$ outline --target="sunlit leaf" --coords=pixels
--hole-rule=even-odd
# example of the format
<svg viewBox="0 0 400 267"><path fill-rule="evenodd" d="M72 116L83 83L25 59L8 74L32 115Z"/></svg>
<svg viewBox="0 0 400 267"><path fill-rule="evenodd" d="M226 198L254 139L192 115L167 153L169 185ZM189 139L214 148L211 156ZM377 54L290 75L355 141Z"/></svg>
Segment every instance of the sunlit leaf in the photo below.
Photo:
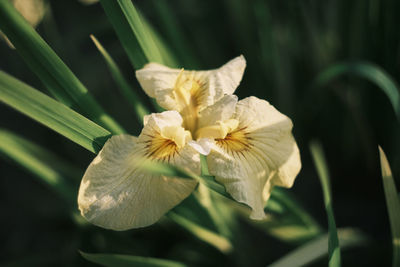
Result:
<svg viewBox="0 0 400 267"><path fill-rule="evenodd" d="M142 68L147 62L153 62L164 63L164 61L158 47L156 45L149 32L145 28L136 9L131 0L100 0L103 8L115 30L131 62L136 69Z"/></svg>
<svg viewBox="0 0 400 267"><path fill-rule="evenodd" d="M329 266L332 267L341 266L341 255L340 250L337 230L335 221L334 216L331 193L330 185L330 181L328 169L324 154L320 143L315 142L311 142L309 147L321 184L324 198L324 202L328 220L328 244L329 262Z"/></svg>
<svg viewBox="0 0 400 267"><path fill-rule="evenodd" d="M48 127L87 149L92 152L97 153L102 147L107 139L111 136L110 132L89 120L62 104L24 83L1 71L0 72L0 101L6 104Z"/></svg>
<svg viewBox="0 0 400 267"><path fill-rule="evenodd" d="M400 266L400 200L398 192L396 188L390 167L389 163L384 152L380 146L379 149L379 153L380 157L381 169L383 184L389 217L391 229L392 238L393 246L393 260L392 267Z"/></svg>
<svg viewBox="0 0 400 267"><path fill-rule="evenodd" d="M328 241L330 235L326 234L311 241L297 248L286 255L280 258L276 261L269 265L269 267L289 267L306 266L325 256L328 252ZM368 240L365 234L358 230L349 228L342 229L338 229L338 235L342 250L343 249L351 248L353 247L365 245Z"/></svg>
<svg viewBox="0 0 400 267"><path fill-rule="evenodd" d="M229 240L224 237L213 232L205 228L198 224L191 222L190 218L186 218L175 212L168 212L167 216L191 232L194 236L203 241L217 248L222 252L225 253L229 252L233 249L232 245Z"/></svg>
<svg viewBox="0 0 400 267"><path fill-rule="evenodd" d="M122 133L125 131L110 116L106 114L102 108L90 94L86 88L50 47L40 36L13 7L10 1L0 1L0 28L12 43L30 68L39 78L51 94L64 104L78 110L97 123L108 129L114 133Z"/></svg>

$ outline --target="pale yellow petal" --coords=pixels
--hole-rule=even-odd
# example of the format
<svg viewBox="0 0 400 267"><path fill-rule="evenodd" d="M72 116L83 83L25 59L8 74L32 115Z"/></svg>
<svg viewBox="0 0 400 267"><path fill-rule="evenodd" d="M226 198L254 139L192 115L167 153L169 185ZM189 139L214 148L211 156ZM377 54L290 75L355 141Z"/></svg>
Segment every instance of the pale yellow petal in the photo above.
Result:
<svg viewBox="0 0 400 267"><path fill-rule="evenodd" d="M145 65L141 70L136 71L136 76L141 86L148 96L155 98L156 96L155 90L166 90L174 88L175 83L180 71L179 69L173 69L162 65L157 63L150 63Z"/></svg>
<svg viewBox="0 0 400 267"><path fill-rule="evenodd" d="M207 126L216 125L220 121L225 121L231 119L236 110L236 106L238 99L236 95L226 95L214 104L201 111L199 114L199 122L198 127L199 129Z"/></svg>
<svg viewBox="0 0 400 267"><path fill-rule="evenodd" d="M195 188L197 182L190 180L152 175L142 170L137 164L143 151L143 146L137 143L135 139L128 135L119 135L111 138L89 166L82 180L79 192L78 203L82 216L92 223L107 229L122 230L147 226L156 222L162 216L188 196ZM186 163L193 165L192 161L196 153L183 151L184 158L178 160L179 164Z"/></svg>
<svg viewBox="0 0 400 267"><path fill-rule="evenodd" d="M203 155L207 155L210 153L211 149L214 144L215 141L212 139L206 138L202 138L194 142L193 140L192 140L188 142L189 145L193 147L196 151Z"/></svg>
<svg viewBox="0 0 400 267"><path fill-rule="evenodd" d="M176 111L164 111L166 112L158 113L153 113L149 115L144 116L144 126L145 126L143 130L147 132L151 131L154 132L161 132L161 131L164 127L177 126L181 126L183 121L181 115Z"/></svg>
<svg viewBox="0 0 400 267"><path fill-rule="evenodd" d="M264 207L274 185L290 187L301 168L299 151L291 132L292 122L288 117L282 114L266 101L254 97L250 97L238 102L235 113L232 118L240 121L237 129L231 132L223 139L216 140L216 144L207 158L210 173L216 176L217 181L222 183L235 200L246 204L252 208L251 218L261 219L265 216Z"/></svg>
<svg viewBox="0 0 400 267"><path fill-rule="evenodd" d="M235 58L230 61L218 69L213 71L211 75L210 80L215 83L215 88L222 89L223 93L221 97L225 94L233 94L236 89L239 85L242 79L246 65L245 59L242 55Z"/></svg>
<svg viewBox="0 0 400 267"><path fill-rule="evenodd" d="M162 107L168 110L175 110L192 116L206 107L213 104L227 94L232 94L238 86L242 78L246 64L245 60L243 56L239 56L217 69L211 70L196 71L179 69L174 69L155 63L148 64L142 69L136 71L136 76L144 91L151 97L156 98L158 104Z"/></svg>

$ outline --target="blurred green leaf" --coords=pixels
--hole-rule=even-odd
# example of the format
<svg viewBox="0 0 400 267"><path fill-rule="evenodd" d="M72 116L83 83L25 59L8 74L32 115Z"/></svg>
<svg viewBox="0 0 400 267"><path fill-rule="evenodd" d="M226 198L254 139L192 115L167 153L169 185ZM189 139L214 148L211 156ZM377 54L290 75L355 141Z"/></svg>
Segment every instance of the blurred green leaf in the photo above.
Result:
<svg viewBox="0 0 400 267"><path fill-rule="evenodd" d="M325 70L317 76L316 80L314 85L318 87L322 87L334 79L346 74L352 74L366 79L373 83L377 86L386 94L389 99L391 103L398 120L400 121L400 96L399 91L395 83L388 73L387 73L382 69L380 67L370 63L341 63L331 66Z"/></svg>
<svg viewBox="0 0 400 267"><path fill-rule="evenodd" d="M330 185L330 181L328 169L324 154L320 143L314 141L310 143L309 148L321 183L324 199L325 207L327 215L328 221L328 228L329 240L328 244L329 260L329 266L332 267L341 266L341 256L338 237L332 204L332 201Z"/></svg>
<svg viewBox="0 0 400 267"><path fill-rule="evenodd" d="M40 179L43 182L55 191L65 200L69 203L71 207L76 206L76 191L60 172L61 169L63 173L68 173L70 177L75 175L79 175L73 178L79 178L82 174L77 169L72 166L64 164L62 162L57 156L43 148L13 133L3 129L0 129L0 153L13 160Z"/></svg>
<svg viewBox="0 0 400 267"><path fill-rule="evenodd" d="M91 34L91 38L99 51L101 53L105 60L112 76L117 84L121 92L125 98L133 108L138 119L139 123L143 123L143 117L149 113L148 109L141 103L143 103L133 89L126 80L122 74L119 68L115 62L109 54L95 37Z"/></svg>
<svg viewBox="0 0 400 267"><path fill-rule="evenodd" d="M151 62L165 63L160 51L152 37L143 24L137 11L131 0L100 0L104 10L115 30L133 66L137 69L142 68L146 63Z"/></svg>
<svg viewBox="0 0 400 267"><path fill-rule="evenodd" d="M381 170L383 183L385 195L389 217L391 229L392 238L393 246L393 260L392 267L400 266L400 200L392 174L389 163L384 152L380 146L378 147L380 156Z"/></svg>
<svg viewBox="0 0 400 267"><path fill-rule="evenodd" d="M125 132L120 125L104 112L104 111L96 101L89 93L85 87L72 72L56 54L40 36L16 10L12 5L10 1L0 1L0 28L6 35L30 68L39 78L53 96L66 105L70 107L77 108L90 118L111 131L116 134Z"/></svg>
<svg viewBox="0 0 400 267"><path fill-rule="evenodd" d="M145 31L149 34L159 50L162 56L163 60L163 64L167 65L167 66L176 68L180 68L181 66L177 61L174 54L171 51L169 47L166 43L161 36L152 26L141 13L138 9L138 13L143 25Z"/></svg>
<svg viewBox="0 0 400 267"><path fill-rule="evenodd" d="M286 255L280 258L276 261L269 265L269 267L291 267L304 266L308 265L325 256L328 252L328 241L330 235L326 234L311 241L297 248ZM364 245L368 239L365 234L360 231L356 229L348 228L338 229L338 234L341 246L342 249L349 248L357 246Z"/></svg>
<svg viewBox="0 0 400 267"><path fill-rule="evenodd" d="M0 72L0 101L6 104L48 127L87 149L92 152L97 153L102 147L106 141L111 135L111 133L98 125L89 120L62 104L24 83L1 71Z"/></svg>
<svg viewBox="0 0 400 267"><path fill-rule="evenodd" d="M168 1L164 0L157 0L151 2L152 6L154 7L154 11L161 23L162 31L167 37L174 49L174 51L185 66L189 66L194 69L199 69L198 62L193 53L192 46L189 44L188 39L184 32L182 28L183 24L178 21L176 14Z"/></svg>
<svg viewBox="0 0 400 267"><path fill-rule="evenodd" d="M228 253L233 249L232 245L229 240L222 236L207 229L198 224L193 222L190 218L182 216L174 211L171 211L166 215L170 218L175 222L182 226L190 232L196 237L201 240L213 246L219 250L224 253Z"/></svg>
<svg viewBox="0 0 400 267"><path fill-rule="evenodd" d="M261 229L267 233L283 241L295 244L301 244L318 236L323 232L320 226L300 204L298 200L294 199L286 189L275 187L273 190L265 208L269 216L267 220L263 221L252 221L251 224Z"/></svg>
<svg viewBox="0 0 400 267"><path fill-rule="evenodd" d="M107 254L97 254L85 253L80 251L81 256L89 261L103 266L114 267L136 267L134 266L141 267L185 267L186 265L182 263L174 261L162 259L146 257L135 256L129 255Z"/></svg>

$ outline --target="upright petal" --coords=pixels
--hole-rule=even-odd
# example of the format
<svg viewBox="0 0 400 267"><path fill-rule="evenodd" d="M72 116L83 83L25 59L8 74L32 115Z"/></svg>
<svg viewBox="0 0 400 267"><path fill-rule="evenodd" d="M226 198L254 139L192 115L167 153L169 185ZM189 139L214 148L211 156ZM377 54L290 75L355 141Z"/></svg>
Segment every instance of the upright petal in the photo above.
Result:
<svg viewBox="0 0 400 267"><path fill-rule="evenodd" d="M166 138L162 133L165 127L178 127L179 114L175 112L165 112L160 114L153 114L149 117L142 133L138 138L127 135L114 136L108 140L102 150L89 166L82 180L78 197L78 204L82 215L89 221L96 225L113 230L123 230L151 225L161 218L164 214L185 199L195 188L197 184L194 180L154 175L140 167L144 160L164 161L178 166L187 168L196 173L200 173L200 161L198 153L189 145L179 147L172 138L185 138L180 135ZM168 125L162 125L169 118L172 123ZM156 129L153 133L148 129ZM151 133L152 138L146 134Z"/></svg>
<svg viewBox="0 0 400 267"><path fill-rule="evenodd" d="M184 127L193 133L197 126L197 121L198 113L205 108L213 104L227 94L232 94L236 89L242 78L246 63L243 56L239 56L217 69L204 71L189 71L181 69L174 69L155 63L147 64L143 69L136 71L136 77L146 93L151 97L156 98L157 103L162 107L168 110L175 110L181 113L184 120Z"/></svg>
<svg viewBox="0 0 400 267"><path fill-rule="evenodd" d="M238 102L235 113L231 118L239 121L237 128L229 132L225 138L216 139L216 143L207 158L210 173L216 176L217 181L222 183L235 200L246 204L252 208L251 218L261 219L265 216L264 211L264 206L274 185L289 187L291 186L301 167L299 151L291 133L292 123L290 119L278 111L266 101L253 97L249 97Z"/></svg>

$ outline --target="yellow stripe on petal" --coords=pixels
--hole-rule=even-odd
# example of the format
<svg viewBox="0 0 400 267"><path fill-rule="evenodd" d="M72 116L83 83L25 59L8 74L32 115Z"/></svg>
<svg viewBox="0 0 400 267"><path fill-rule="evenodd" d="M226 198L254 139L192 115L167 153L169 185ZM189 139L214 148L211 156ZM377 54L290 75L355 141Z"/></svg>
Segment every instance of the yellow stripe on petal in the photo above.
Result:
<svg viewBox="0 0 400 267"><path fill-rule="evenodd" d="M237 153L249 150L252 145L251 142L251 137L248 136L249 132L246 132L246 127L243 127L243 128L233 131L227 134L225 138L217 139L216 140L216 144L223 148L226 152L231 153Z"/></svg>

